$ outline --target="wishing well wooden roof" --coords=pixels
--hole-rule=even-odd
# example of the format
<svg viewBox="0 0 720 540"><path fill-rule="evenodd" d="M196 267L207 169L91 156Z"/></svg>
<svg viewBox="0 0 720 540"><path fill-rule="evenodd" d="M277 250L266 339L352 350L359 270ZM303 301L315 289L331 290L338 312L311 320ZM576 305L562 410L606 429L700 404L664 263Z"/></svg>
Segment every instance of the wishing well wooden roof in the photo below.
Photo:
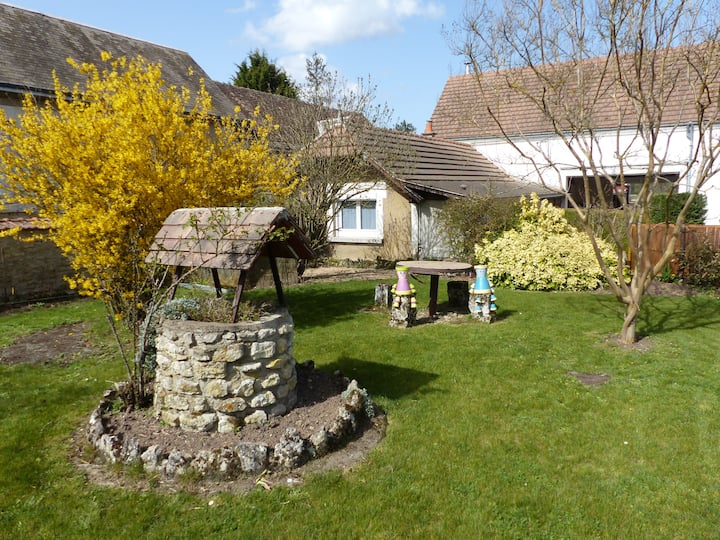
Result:
<svg viewBox="0 0 720 540"><path fill-rule="evenodd" d="M261 255L285 258L309 259L314 257L306 238L284 208L278 207L238 208L218 207L214 208L202 208L178 209L171 213L157 234L146 261L169 266L219 268L225 269L248 270Z"/></svg>

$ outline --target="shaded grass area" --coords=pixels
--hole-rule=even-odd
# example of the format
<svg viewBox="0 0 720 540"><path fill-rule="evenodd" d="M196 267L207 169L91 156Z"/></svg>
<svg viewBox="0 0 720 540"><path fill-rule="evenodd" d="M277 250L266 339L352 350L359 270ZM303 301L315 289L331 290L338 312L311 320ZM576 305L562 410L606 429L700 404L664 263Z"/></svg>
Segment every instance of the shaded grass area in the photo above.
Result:
<svg viewBox="0 0 720 540"><path fill-rule="evenodd" d="M236 537L243 538L365 537L370 538L457 538L714 537L720 529L720 367L720 301L709 297L648 299L638 332L650 336L641 350L626 349L607 338L620 329L622 310L611 296L498 291L499 319L489 326L465 319L457 324L428 324L406 329L389 328L387 313L371 309L374 281L296 286L285 291L296 325L294 354L298 361L313 360L322 370L339 370L362 383L388 414L388 436L354 472L314 475L302 486L244 495L221 494L209 500L186 494L137 493L88 485L67 460L70 432L82 423L111 381L123 378L120 360L106 356L86 357L67 366L0 366L0 537L81 538L117 535L117 531L148 538ZM23 313L0 314L0 329L13 328L14 336L63 321L91 320L102 326L102 308L91 301L53 307L23 323ZM609 374L609 383L588 388L567 372ZM427 303L427 286L418 285L420 306ZM272 297L272 291L258 291L257 297ZM110 338L98 330L98 340Z"/></svg>

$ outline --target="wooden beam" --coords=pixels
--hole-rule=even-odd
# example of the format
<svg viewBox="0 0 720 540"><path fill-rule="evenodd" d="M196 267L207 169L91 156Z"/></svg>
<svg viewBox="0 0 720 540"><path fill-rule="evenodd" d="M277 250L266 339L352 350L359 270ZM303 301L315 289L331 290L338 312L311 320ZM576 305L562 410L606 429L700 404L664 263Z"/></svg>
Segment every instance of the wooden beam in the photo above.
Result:
<svg viewBox="0 0 720 540"><path fill-rule="evenodd" d="M183 271L181 266L176 266L174 272L173 281L171 285L170 300L174 299L176 294L179 281Z"/></svg>
<svg viewBox="0 0 720 540"><path fill-rule="evenodd" d="M217 268L212 268L211 271L212 276L217 298L221 298L222 296L222 289Z"/></svg>
<svg viewBox="0 0 720 540"><path fill-rule="evenodd" d="M272 273L276 291L277 296L280 307L286 307L286 303L283 291L276 260L271 247L271 243L267 245L267 250L270 266Z"/></svg>
<svg viewBox="0 0 720 540"><path fill-rule="evenodd" d="M241 270L238 277L238 280L234 298L232 308L232 321L233 323L237 322L237 317L240 303L243 292L244 287L248 274L246 270Z"/></svg>

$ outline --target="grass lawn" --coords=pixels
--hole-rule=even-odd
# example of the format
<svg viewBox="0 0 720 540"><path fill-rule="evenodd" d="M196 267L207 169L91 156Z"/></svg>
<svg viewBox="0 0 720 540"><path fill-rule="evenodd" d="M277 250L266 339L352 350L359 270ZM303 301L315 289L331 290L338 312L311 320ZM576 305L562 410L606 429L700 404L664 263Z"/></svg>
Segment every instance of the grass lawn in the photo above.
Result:
<svg viewBox="0 0 720 540"><path fill-rule="evenodd" d="M355 472L314 475L304 485L240 495L221 494L210 500L187 494L138 493L89 485L67 460L69 436L86 418L112 380L122 380L123 366L114 351L100 304L89 300L0 314L0 347L31 331L70 322L91 321L93 335L105 352L63 365L0 365L0 538L203 538L717 538L720 522L720 300L711 297L648 298L638 332L651 336L643 350L626 350L606 338L620 329L622 311L612 296L498 291L499 320L489 326L468 320L455 324L422 325L408 329L390 329L386 313L362 309L372 304L373 282L352 282L291 287L286 293L296 325L295 358L357 378L389 415L387 436ZM611 375L608 383L590 388L567 374L571 371ZM420 305L427 303L427 286L418 285Z"/></svg>

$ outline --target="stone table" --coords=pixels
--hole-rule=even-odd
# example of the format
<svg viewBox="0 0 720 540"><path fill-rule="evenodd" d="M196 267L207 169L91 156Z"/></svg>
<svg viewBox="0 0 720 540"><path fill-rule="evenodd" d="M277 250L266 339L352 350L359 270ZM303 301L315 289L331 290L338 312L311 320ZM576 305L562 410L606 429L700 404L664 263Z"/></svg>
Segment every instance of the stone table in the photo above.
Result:
<svg viewBox="0 0 720 540"><path fill-rule="evenodd" d="M430 291L429 314L431 318L436 316L437 309L437 300L438 294L439 276L444 275L450 275L469 274L473 268L471 264L459 262L447 261L441 261L422 260L418 261L398 261L396 266L407 266L411 274L429 275L431 280L430 283Z"/></svg>

